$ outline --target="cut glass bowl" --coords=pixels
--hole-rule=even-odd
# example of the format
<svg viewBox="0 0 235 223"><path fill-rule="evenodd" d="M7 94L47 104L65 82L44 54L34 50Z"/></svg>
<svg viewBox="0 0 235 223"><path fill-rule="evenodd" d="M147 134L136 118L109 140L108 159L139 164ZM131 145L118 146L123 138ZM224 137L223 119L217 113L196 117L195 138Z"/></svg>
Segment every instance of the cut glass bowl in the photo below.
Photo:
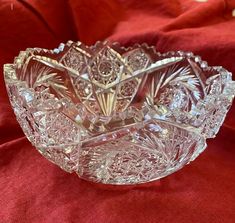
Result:
<svg viewBox="0 0 235 223"><path fill-rule="evenodd" d="M76 172L82 179L109 184L131 184L142 183L158 179L175 172L194 159L206 148L206 138L214 138L223 122L234 97L235 86L231 73L221 67L209 67L199 56L195 56L191 53L179 51L162 54L146 44L125 48L116 43L98 42L93 46L88 47L80 42L70 41L66 44L62 44L54 50L35 48L20 52L19 56L15 58L14 63L4 65L4 76L9 97L17 119L29 141L33 144L42 155L68 172Z"/></svg>

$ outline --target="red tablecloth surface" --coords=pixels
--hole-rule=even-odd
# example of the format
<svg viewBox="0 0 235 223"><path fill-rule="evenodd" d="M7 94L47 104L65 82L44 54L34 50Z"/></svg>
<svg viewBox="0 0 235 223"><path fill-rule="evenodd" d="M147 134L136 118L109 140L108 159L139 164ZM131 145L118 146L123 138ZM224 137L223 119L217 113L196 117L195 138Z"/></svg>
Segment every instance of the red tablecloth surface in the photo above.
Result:
<svg viewBox="0 0 235 223"><path fill-rule="evenodd" d="M20 50L30 47L54 48L61 42L65 42L69 39L82 41L90 45L98 40L109 39L113 41L118 41L127 46L137 42L145 42L156 47L158 51L163 52L171 50L178 50L191 51L202 56L211 65L222 65L235 74L235 14L235 0L209 0L116 0L27 0L0 0L0 134L0 223L95 223L173 223L235 223L235 120L234 116L235 106L231 109L223 127L216 138L208 141L208 149L192 163L176 173L156 182L135 186L108 186L86 182L80 179L74 174L68 174L49 162L39 154L27 140L21 130L10 107L3 80L2 68L3 64L11 62Z"/></svg>

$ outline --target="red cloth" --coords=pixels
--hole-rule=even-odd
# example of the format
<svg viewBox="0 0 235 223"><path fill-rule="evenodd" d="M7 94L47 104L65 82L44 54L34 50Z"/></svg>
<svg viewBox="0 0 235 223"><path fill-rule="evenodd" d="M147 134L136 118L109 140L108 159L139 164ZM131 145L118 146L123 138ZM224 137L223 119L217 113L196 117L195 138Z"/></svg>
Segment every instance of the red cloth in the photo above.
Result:
<svg viewBox="0 0 235 223"><path fill-rule="evenodd" d="M81 180L74 174L68 174L42 157L25 138L14 116L8 100L4 85L2 70L2 64L13 61L13 57L17 55L20 50L30 47L54 48L61 42L65 42L69 39L82 41L88 44L107 38L114 41L118 41L127 46L134 43L146 42L151 45L155 45L158 51L180 50L191 51L202 56L211 65L221 65L235 73L235 18L231 15L235 7L235 1L211 0L207 2L192 0L146 0L142 1L132 0L53 0L47 1L27 0L0 0L0 65L1 69L0 94L0 223L48 223L52 222L59 223L144 223L169 223L173 222L188 223L198 222L203 223L235 223L235 121L234 116L235 106L231 109L224 125L216 138L208 141L208 148L198 159L178 172L159 181L136 186L109 186L91 183Z"/></svg>

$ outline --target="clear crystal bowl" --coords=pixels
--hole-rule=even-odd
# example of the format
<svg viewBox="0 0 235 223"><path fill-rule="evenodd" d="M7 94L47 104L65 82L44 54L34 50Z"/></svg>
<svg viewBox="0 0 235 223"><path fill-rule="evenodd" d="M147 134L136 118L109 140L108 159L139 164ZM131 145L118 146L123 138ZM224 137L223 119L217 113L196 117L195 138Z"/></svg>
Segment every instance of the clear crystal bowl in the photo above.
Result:
<svg viewBox="0 0 235 223"><path fill-rule="evenodd" d="M194 159L206 148L206 138L214 138L223 122L234 97L235 86L231 73L221 67L209 67L199 56L195 56L191 53L178 51L161 54L145 44L125 48L116 43L98 42L93 46L88 47L80 42L70 41L66 44L62 44L54 50L35 48L21 52L15 59L13 64L4 64L4 71L5 81L10 100L17 119L29 141L33 144L42 155L68 172L76 172L82 179L109 184L131 184L142 183L158 179L175 172Z"/></svg>

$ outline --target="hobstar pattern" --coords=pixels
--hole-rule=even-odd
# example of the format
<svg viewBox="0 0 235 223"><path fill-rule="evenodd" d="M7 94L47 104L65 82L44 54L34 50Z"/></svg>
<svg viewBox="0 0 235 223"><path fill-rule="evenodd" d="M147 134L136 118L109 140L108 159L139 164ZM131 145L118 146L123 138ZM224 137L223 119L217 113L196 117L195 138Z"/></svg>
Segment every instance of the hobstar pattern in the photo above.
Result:
<svg viewBox="0 0 235 223"><path fill-rule="evenodd" d="M4 64L4 76L9 97L17 119L29 141L33 144L42 155L68 172L76 172L80 177L88 180L110 184L131 184L147 182L164 177L178 170L198 156L206 147L206 139L214 137L219 130L232 103L235 92L235 83L230 72L221 67L210 67L198 57L191 53L178 51L161 54L145 44L125 48L116 43L98 42L93 46L88 47L81 43L70 41L53 50L34 48L21 52L15 59L14 64Z"/></svg>

